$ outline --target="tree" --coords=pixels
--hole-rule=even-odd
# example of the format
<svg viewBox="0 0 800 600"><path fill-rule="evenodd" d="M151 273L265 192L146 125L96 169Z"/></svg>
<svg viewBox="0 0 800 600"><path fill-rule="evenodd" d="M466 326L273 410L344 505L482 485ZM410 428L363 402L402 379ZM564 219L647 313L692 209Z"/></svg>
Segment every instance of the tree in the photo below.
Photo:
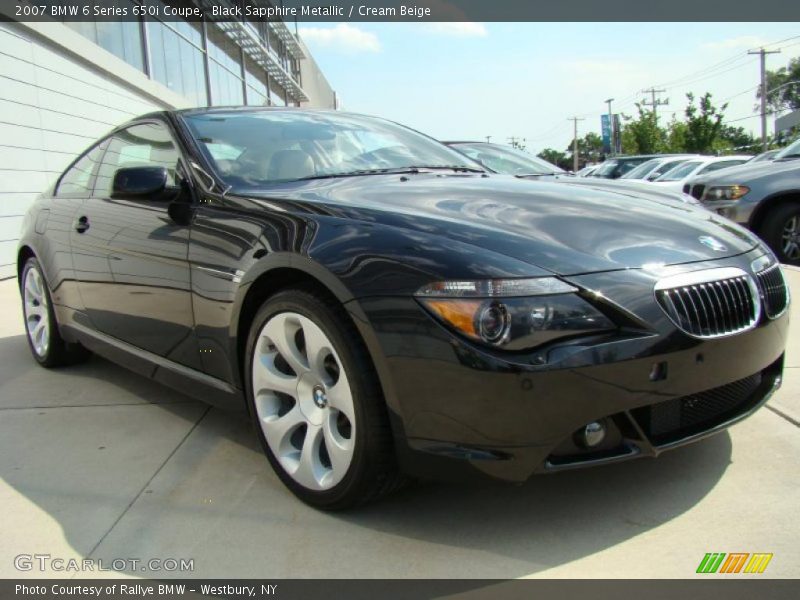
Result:
<svg viewBox="0 0 800 600"><path fill-rule="evenodd" d="M675 153L681 153L685 152L686 141L687 125L684 121L679 121L674 114L666 129L666 152Z"/></svg>
<svg viewBox="0 0 800 600"><path fill-rule="evenodd" d="M540 152L537 156L542 159L552 164L554 164L564 169L570 170L572 167L571 163L566 154L551 148L546 148Z"/></svg>
<svg viewBox="0 0 800 600"><path fill-rule="evenodd" d="M686 122L686 129L684 146L685 152L698 153L710 153L718 149L714 146L719 140L723 125L724 111L727 107L727 103L718 108L711 103L711 94L708 92L699 99L698 105L695 105L695 96L691 93L687 93L688 104L685 110Z"/></svg>
<svg viewBox="0 0 800 600"><path fill-rule="evenodd" d="M635 120L632 116L623 115L624 124L622 128L622 148L624 153L631 154L649 154L663 152L666 146L666 131L657 125L655 113L649 110L643 109L641 104L637 104L638 116Z"/></svg>
<svg viewBox="0 0 800 600"><path fill-rule="evenodd" d="M761 141L743 128L723 124L719 136L718 149L722 151L730 150L742 152L755 151L761 148Z"/></svg>
<svg viewBox="0 0 800 600"><path fill-rule="evenodd" d="M788 65L775 71L767 71L766 76L768 113L779 112L785 110L795 110L800 109L800 57L792 59ZM761 96L761 88L759 87L755 97L760 100ZM760 104L754 109L760 113Z"/></svg>
<svg viewBox="0 0 800 600"><path fill-rule="evenodd" d="M592 163L600 162L603 152L603 145L602 138L596 132L589 132L582 138L578 138L578 146L579 164ZM573 145L571 142L565 151L571 156L573 149Z"/></svg>

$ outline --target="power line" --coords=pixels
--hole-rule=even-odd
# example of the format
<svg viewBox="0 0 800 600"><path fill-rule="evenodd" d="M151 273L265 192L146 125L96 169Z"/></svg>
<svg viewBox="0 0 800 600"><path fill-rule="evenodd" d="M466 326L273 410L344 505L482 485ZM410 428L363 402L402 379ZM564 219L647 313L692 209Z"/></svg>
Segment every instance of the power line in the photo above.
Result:
<svg viewBox="0 0 800 600"><path fill-rule="evenodd" d="M757 114L752 114L754 115L750 115L733 119L725 119L725 123L732 123L759 117L761 115Z"/></svg>
<svg viewBox="0 0 800 600"><path fill-rule="evenodd" d="M800 39L800 35L796 35L798 36L793 36L785 39L774 42L768 43L763 45L763 47L767 47L779 44L784 42L789 41L796 39ZM794 45L796 44L791 44Z"/></svg>
<svg viewBox="0 0 800 600"><path fill-rule="evenodd" d="M663 86L667 89L673 89L677 87L683 87L695 84L702 81L715 78L719 76L742 68L754 62L752 58L742 63L728 68L724 70L715 72L699 77L693 79L689 79L681 83L670 86Z"/></svg>

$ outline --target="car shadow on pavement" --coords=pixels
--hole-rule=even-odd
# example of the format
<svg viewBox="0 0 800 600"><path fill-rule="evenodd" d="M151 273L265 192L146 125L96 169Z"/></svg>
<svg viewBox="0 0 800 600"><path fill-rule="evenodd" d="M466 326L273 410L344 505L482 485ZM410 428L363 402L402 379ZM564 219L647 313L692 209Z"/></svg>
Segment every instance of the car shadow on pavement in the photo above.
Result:
<svg viewBox="0 0 800 600"><path fill-rule="evenodd" d="M665 453L656 459L640 459L601 467L536 476L521 485L438 485L422 483L407 492L351 514L343 514L339 518L356 525L446 546L467 546L521 561L516 567L511 564L505 576L521 576L576 560L623 542L668 522L698 504L715 486L730 464L732 448L730 435L725 432L701 442ZM492 577L492 572L480 573L480 564L472 577Z"/></svg>
<svg viewBox="0 0 800 600"><path fill-rule="evenodd" d="M665 454L655 460L637 460L612 466L533 477L525 485L417 483L375 504L345 513L324 514L299 503L282 487L259 450L249 424L241 414L206 409L204 405L99 358L67 369L41 370L31 359L24 336L0 338L0 436L0 477L59 523L65 538L76 553L117 556L126 551L147 555L191 555L203 546L203 571L190 574L199 577L296 577L312 571L316 577L418 577L503 578L523 576L590 555L665 524L698 504L716 485L731 461L731 440L727 433ZM42 420L55 413L62 421L69 413L48 409L101 406L115 411L107 449L80 459L71 476L62 475L44 459L16 456L21 446L70 453L92 430L72 438L55 427L43 429L24 416L26 404L41 409ZM296 567L244 549L264 538L264 531L277 547L305 558ZM337 536L346 541L347 553L363 553L367 570L342 571L338 558L344 550ZM153 461L139 456L152 450ZM102 463L114 450L114 462ZM144 406L149 420L139 420ZM212 499L210 507L196 498ZM120 464L130 472L119 476Z"/></svg>

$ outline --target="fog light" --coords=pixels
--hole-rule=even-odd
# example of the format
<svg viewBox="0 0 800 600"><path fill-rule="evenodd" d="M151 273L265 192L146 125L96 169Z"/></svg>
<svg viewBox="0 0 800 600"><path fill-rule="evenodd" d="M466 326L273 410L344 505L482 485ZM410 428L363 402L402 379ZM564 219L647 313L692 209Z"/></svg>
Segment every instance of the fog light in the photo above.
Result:
<svg viewBox="0 0 800 600"><path fill-rule="evenodd" d="M577 442L585 448L589 449L597 447L603 442L606 436L606 426L601 422L596 421L594 422L590 422L577 432Z"/></svg>

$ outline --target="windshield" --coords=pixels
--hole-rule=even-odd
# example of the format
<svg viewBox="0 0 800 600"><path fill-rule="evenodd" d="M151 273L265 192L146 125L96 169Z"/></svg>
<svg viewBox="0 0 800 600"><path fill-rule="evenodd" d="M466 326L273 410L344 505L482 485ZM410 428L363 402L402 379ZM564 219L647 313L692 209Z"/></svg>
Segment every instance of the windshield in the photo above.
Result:
<svg viewBox="0 0 800 600"><path fill-rule="evenodd" d="M643 179L654 169L659 165L661 159L651 159L639 165L621 177L623 179Z"/></svg>
<svg viewBox="0 0 800 600"><path fill-rule="evenodd" d="M775 157L778 152L777 150L771 150L766 152L759 154L750 159L748 162L757 162L772 161Z"/></svg>
<svg viewBox="0 0 800 600"><path fill-rule="evenodd" d="M796 158L800 157L800 139L795 141L795 142L783 149L774 156L774 160L777 160L791 158Z"/></svg>
<svg viewBox="0 0 800 600"><path fill-rule="evenodd" d="M668 171L655 181L677 181L682 179L691 174L699 165L704 164L700 161L689 161L679 165Z"/></svg>
<svg viewBox="0 0 800 600"><path fill-rule="evenodd" d="M611 159L613 160L607 160L598 167L597 170L592 173L593 176L598 177L602 177L610 175L614 172L618 165L618 161Z"/></svg>
<svg viewBox="0 0 800 600"><path fill-rule="evenodd" d="M461 154L415 131L378 118L334 112L279 110L216 111L185 114L183 118L208 159L225 183L235 188L252 188L282 182L324 177L351 176L427 168L442 169L464 169L482 172L482 168Z"/></svg>
<svg viewBox="0 0 800 600"><path fill-rule="evenodd" d="M503 174L522 176L527 175L548 175L556 173L564 173L564 170L546 161L522 151L513 148L495 144L485 143L458 143L451 146L496 172Z"/></svg>

